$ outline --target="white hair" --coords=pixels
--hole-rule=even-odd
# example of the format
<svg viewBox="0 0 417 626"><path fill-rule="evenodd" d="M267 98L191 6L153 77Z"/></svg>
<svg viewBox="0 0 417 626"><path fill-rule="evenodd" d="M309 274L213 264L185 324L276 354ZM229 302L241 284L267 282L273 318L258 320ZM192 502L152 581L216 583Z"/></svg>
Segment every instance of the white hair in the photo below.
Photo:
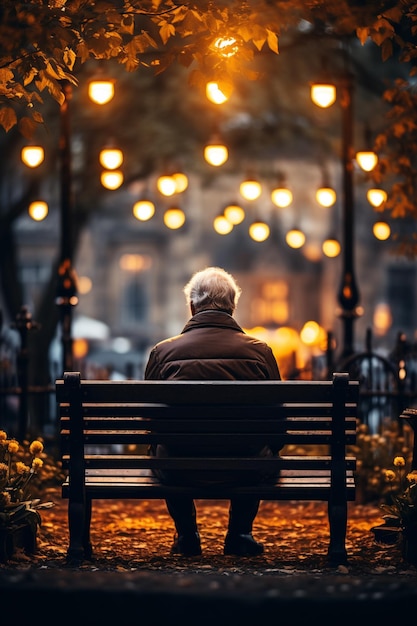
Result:
<svg viewBox="0 0 417 626"><path fill-rule="evenodd" d="M209 267L194 274L183 290L186 298L186 301L189 306L192 304L197 312L203 309L220 309L232 314L236 307L241 294L241 290L232 275L227 272L223 269L218 267Z"/></svg>

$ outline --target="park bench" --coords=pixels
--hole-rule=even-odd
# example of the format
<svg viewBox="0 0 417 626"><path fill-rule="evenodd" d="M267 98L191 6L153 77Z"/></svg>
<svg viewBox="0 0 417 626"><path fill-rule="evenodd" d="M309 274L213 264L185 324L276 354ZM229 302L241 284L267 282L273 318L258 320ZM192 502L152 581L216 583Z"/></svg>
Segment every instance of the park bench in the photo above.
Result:
<svg viewBox="0 0 417 626"><path fill-rule="evenodd" d="M237 495L256 495L260 500L311 501L326 501L328 505L329 537L327 557L332 566L347 563L346 539L348 502L355 499L355 457L347 455L346 446L355 443L358 384L343 373L334 374L332 381L201 381L83 380L78 372L68 372L56 382L56 395L60 417L62 461L67 477L62 486L62 497L68 501L69 543L67 561L75 565L92 557L90 527L93 499L163 499L174 494L190 495L196 499L228 499ZM161 484L152 474L151 469L186 470L189 474L202 469L228 470L236 474L249 471L275 475L276 479L249 486L212 485L198 486ZM158 443L169 445L224 445L225 451L232 446L235 454L223 457L157 458L147 454L147 446ZM278 457L238 456L236 449L254 444L262 446L266 442L285 446Z"/></svg>

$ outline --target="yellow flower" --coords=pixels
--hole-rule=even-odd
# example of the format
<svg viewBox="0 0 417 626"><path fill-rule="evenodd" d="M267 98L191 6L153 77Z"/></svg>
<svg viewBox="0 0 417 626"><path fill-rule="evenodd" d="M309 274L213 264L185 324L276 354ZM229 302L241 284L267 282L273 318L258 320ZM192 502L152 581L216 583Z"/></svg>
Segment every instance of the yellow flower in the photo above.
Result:
<svg viewBox="0 0 417 626"><path fill-rule="evenodd" d="M33 456L35 456L41 453L42 453L44 447L41 441L37 440L35 440L30 444L29 451Z"/></svg>
<svg viewBox="0 0 417 626"><path fill-rule="evenodd" d="M19 443L15 440L10 440L8 443L8 449L9 453L14 454L12 453L17 453L19 449Z"/></svg>
<svg viewBox="0 0 417 626"><path fill-rule="evenodd" d="M404 457L400 456L396 456L393 461L393 465L396 467L404 467L406 463Z"/></svg>
<svg viewBox="0 0 417 626"><path fill-rule="evenodd" d="M0 442L5 442L7 439L7 435L5 431L1 430L0 431Z"/></svg>
<svg viewBox="0 0 417 626"><path fill-rule="evenodd" d="M8 465L2 462L0 464L0 474L6 474L8 470Z"/></svg>
<svg viewBox="0 0 417 626"><path fill-rule="evenodd" d="M417 483L417 470L414 470L409 473L408 473L406 477L409 482L412 483Z"/></svg>
<svg viewBox="0 0 417 626"><path fill-rule="evenodd" d="M30 469L26 464L20 461L19 461L17 462L16 463L16 470L17 474L23 474L29 471Z"/></svg>
<svg viewBox="0 0 417 626"><path fill-rule="evenodd" d="M387 469L388 470L384 470L384 474L385 478L386 481L390 482L395 480L396 476L395 472L393 470Z"/></svg>
<svg viewBox="0 0 417 626"><path fill-rule="evenodd" d="M32 468L35 472L44 465L42 459L38 458L34 458L32 462Z"/></svg>

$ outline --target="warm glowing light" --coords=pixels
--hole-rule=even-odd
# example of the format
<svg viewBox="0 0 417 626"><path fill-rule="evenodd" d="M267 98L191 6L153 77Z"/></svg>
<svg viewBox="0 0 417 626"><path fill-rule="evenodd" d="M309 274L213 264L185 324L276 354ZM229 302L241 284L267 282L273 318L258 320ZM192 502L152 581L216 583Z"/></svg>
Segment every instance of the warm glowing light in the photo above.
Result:
<svg viewBox="0 0 417 626"><path fill-rule="evenodd" d="M317 262L321 260L322 256L322 249L318 243L314 242L308 242L303 248L302 252L306 259L312 262Z"/></svg>
<svg viewBox="0 0 417 626"><path fill-rule="evenodd" d="M391 229L389 225L385 222L379 221L380 222L375 222L373 226L373 233L375 237L379 240L383 241L387 240L390 236L391 232Z"/></svg>
<svg viewBox="0 0 417 626"><path fill-rule="evenodd" d="M286 235L286 241L288 245L292 248L296 249L300 248L304 245L305 241L305 236L303 232L297 229L291 229Z"/></svg>
<svg viewBox="0 0 417 626"><path fill-rule="evenodd" d="M88 90L88 94L91 100L96 103L102 105L106 104L111 101L114 96L114 81L110 80L93 80L89 82Z"/></svg>
<svg viewBox="0 0 417 626"><path fill-rule="evenodd" d="M265 222L257 221L252 223L249 227L249 234L252 239L257 242L263 242L269 237L270 233L270 228Z"/></svg>
<svg viewBox="0 0 417 626"><path fill-rule="evenodd" d="M228 100L228 96L220 89L218 83L214 81L209 81L206 85L206 97L212 102L216 104L222 104Z"/></svg>
<svg viewBox="0 0 417 626"><path fill-rule="evenodd" d="M372 151L361 151L356 154L356 160L361 169L367 172L369 172L373 170L378 162L378 156Z"/></svg>
<svg viewBox="0 0 417 626"><path fill-rule="evenodd" d="M376 305L373 316L373 322L376 334L381 335L385 334L392 325L392 316L390 308L388 304L384 303L380 303Z"/></svg>
<svg viewBox="0 0 417 626"><path fill-rule="evenodd" d="M123 161L123 153L120 149L112 148L106 148L101 150L99 156L99 161L102 166L103 167L109 170L114 170L118 168L122 165Z"/></svg>
<svg viewBox="0 0 417 626"><path fill-rule="evenodd" d="M171 176L165 175L161 175L157 180L157 187L160 193L165 196L170 196L174 195L177 191L177 187L175 179Z"/></svg>
<svg viewBox="0 0 417 626"><path fill-rule="evenodd" d="M185 191L187 189L188 185L188 178L185 173L179 172L174 172L176 173L172 174L172 179L174 180L176 188L176 193L181 193Z"/></svg>
<svg viewBox="0 0 417 626"><path fill-rule="evenodd" d="M326 256L330 258L334 258L338 256L340 254L341 248L339 241L336 239L328 238L330 239L325 240L322 245L322 250L325 255Z"/></svg>
<svg viewBox="0 0 417 626"><path fill-rule="evenodd" d="M300 332L300 338L302 342L306 345L311 346L316 345L319 339L320 335L320 327L318 323L314 321L307 321Z"/></svg>
<svg viewBox="0 0 417 626"><path fill-rule="evenodd" d="M140 221L146 221L152 218L155 212L155 206L152 201L143 199L144 200L140 200L133 205L133 213L134 217Z"/></svg>
<svg viewBox="0 0 417 626"><path fill-rule="evenodd" d="M42 221L47 217L48 213L48 204L43 201L35 201L29 204L28 210L29 216L35 221Z"/></svg>
<svg viewBox="0 0 417 626"><path fill-rule="evenodd" d="M114 190L118 188L122 185L124 177L121 171L106 171L101 172L101 183L106 189Z"/></svg>
<svg viewBox="0 0 417 626"><path fill-rule="evenodd" d="M239 48L236 38L229 36L231 37L221 37L215 40L214 47L219 54L224 57L229 57L233 56L238 52Z"/></svg>
<svg viewBox="0 0 417 626"><path fill-rule="evenodd" d="M179 208L173 207L165 211L163 218L164 223L168 228L173 229L178 229L182 227L185 222L185 213Z"/></svg>
<svg viewBox="0 0 417 626"><path fill-rule="evenodd" d="M328 108L335 102L336 98L336 89L335 85L327 84L313 84L311 87L311 98L314 104L322 108Z"/></svg>
<svg viewBox="0 0 417 626"><path fill-rule="evenodd" d="M326 187L322 187L316 191L316 199L319 204L324 207L328 207L333 206L336 200L336 193L333 188Z"/></svg>
<svg viewBox="0 0 417 626"><path fill-rule="evenodd" d="M245 216L245 212L243 208L236 204L231 204L226 206L224 210L224 214L226 218L231 224L236 225L240 224L244 220Z"/></svg>
<svg viewBox="0 0 417 626"><path fill-rule="evenodd" d="M86 294L91 292L92 288L92 281L89 277L85 276L80 276L78 279L77 285L78 291L80 295L86 295Z"/></svg>
<svg viewBox="0 0 417 626"><path fill-rule="evenodd" d="M219 215L220 216L216 216L213 222L214 229L218 234L223 235L229 234L233 229L233 225L225 216Z"/></svg>
<svg viewBox="0 0 417 626"><path fill-rule="evenodd" d="M72 347L73 351L73 354L76 359L81 359L85 357L88 353L89 349L89 344L87 340L82 338L75 338L73 341Z"/></svg>
<svg viewBox="0 0 417 626"><path fill-rule="evenodd" d="M227 147L223 144L219 143L211 143L206 145L204 149L204 157L207 163L211 165L216 167L220 166L226 162L228 158L228 151Z"/></svg>
<svg viewBox="0 0 417 626"><path fill-rule="evenodd" d="M134 254L125 253L121 256L119 262L119 266L123 271L132 272L138 272L146 270L150 268L152 264L152 258L146 255Z"/></svg>
<svg viewBox="0 0 417 626"><path fill-rule="evenodd" d="M240 184L240 192L243 198L247 199L252 201L257 199L261 194L262 190L261 186L259 182L253 179L249 179L244 181Z"/></svg>
<svg viewBox="0 0 417 626"><path fill-rule="evenodd" d="M21 155L22 162L29 167L34 168L39 166L43 162L44 158L44 151L43 147L39 146L26 146L22 148Z"/></svg>
<svg viewBox="0 0 417 626"><path fill-rule="evenodd" d="M367 198L370 204L375 207L379 207L385 202L387 198L387 194L385 190L379 189L369 189L367 192Z"/></svg>
<svg viewBox="0 0 417 626"><path fill-rule="evenodd" d="M271 191L271 199L274 204L278 207L283 208L287 207L291 204L293 200L293 194L289 189L281 187L283 188L277 188Z"/></svg>

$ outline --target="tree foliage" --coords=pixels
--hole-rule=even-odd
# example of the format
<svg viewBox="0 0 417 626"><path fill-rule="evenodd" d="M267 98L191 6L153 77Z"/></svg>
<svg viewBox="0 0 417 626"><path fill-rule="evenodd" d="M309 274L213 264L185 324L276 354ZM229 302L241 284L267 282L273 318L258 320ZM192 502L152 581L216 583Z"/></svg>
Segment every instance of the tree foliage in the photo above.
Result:
<svg viewBox="0 0 417 626"><path fill-rule="evenodd" d="M0 124L7 131L18 123L21 134L30 137L36 124L43 121L39 106L47 93L60 103L64 99L62 81L77 82L77 67L89 60L117 60L129 73L150 65L156 72L162 72L175 62L190 68L190 81L195 84L213 76L226 85L238 73L252 80L258 77L251 67L255 53L266 49L278 55L280 37L287 30L305 23L313 24L325 33L340 37L354 34L364 43L369 37L380 47L383 58L388 58L396 47L401 48L404 61L416 60L417 53L413 38L417 24L417 3L404 0L397 1L295 0L229 0L177 2L172 0L42 0L4 0L0 9ZM220 48L214 43L220 38L234 38L234 51L230 47Z"/></svg>

